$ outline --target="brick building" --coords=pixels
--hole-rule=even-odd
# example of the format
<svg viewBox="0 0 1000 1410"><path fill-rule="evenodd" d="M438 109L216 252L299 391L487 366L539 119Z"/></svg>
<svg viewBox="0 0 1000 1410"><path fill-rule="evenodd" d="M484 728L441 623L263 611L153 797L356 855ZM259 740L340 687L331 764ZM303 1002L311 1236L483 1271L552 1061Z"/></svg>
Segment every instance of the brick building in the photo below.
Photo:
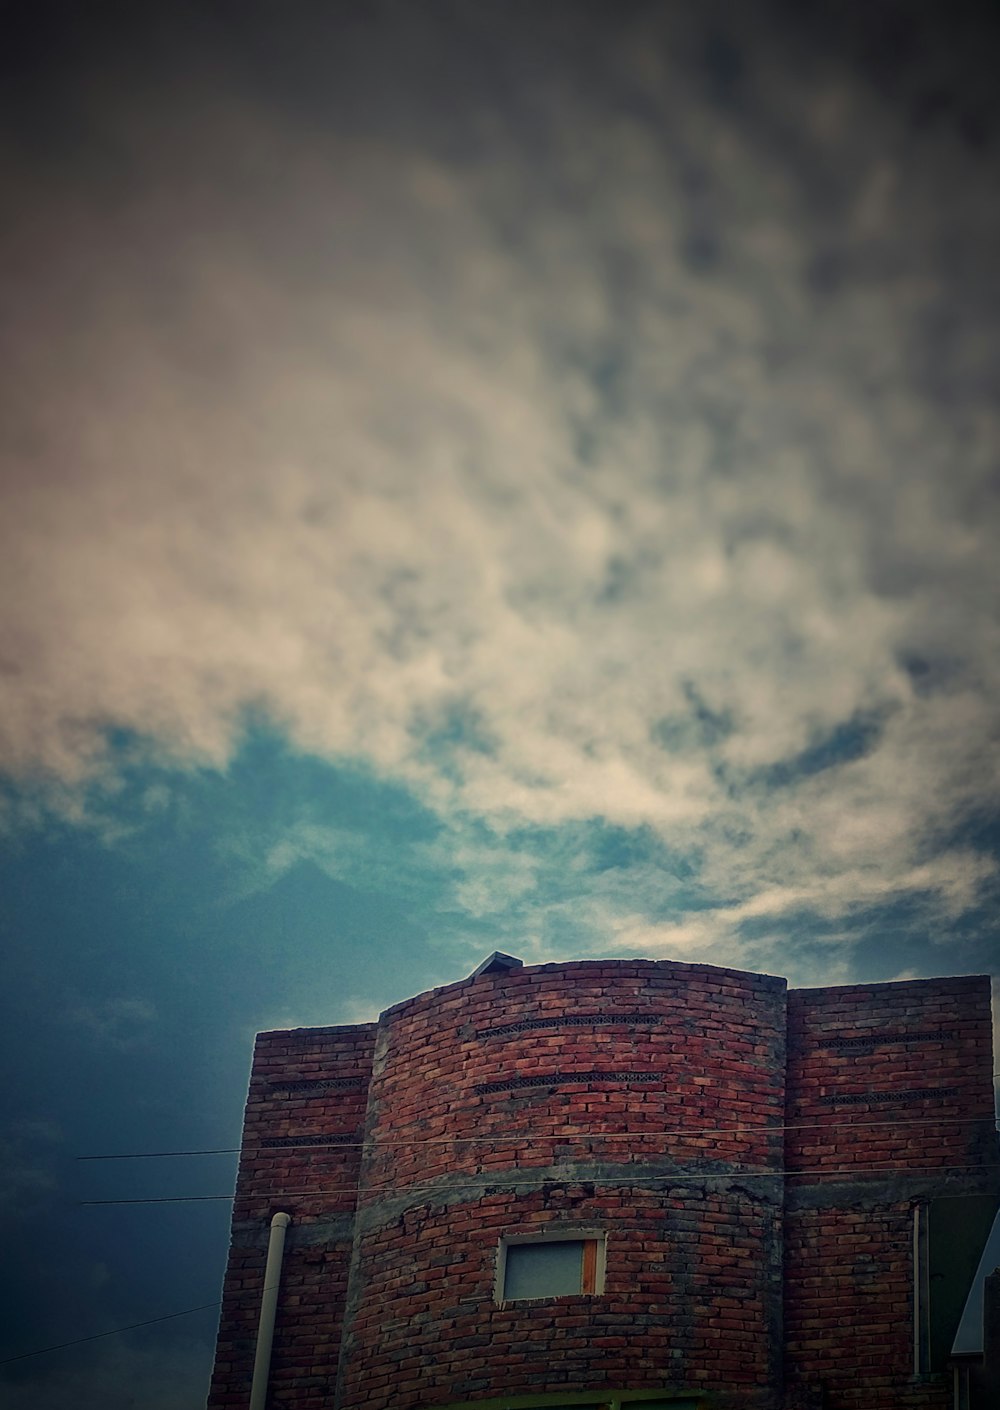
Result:
<svg viewBox="0 0 1000 1410"><path fill-rule="evenodd" d="M377 1023L262 1033L256 1041L210 1410L247 1405L261 1320L265 1259L272 1238L273 1351L263 1328L253 1405L278 1410L499 1410L514 1407L798 1410L805 1407L939 1410L1000 1404L986 1385L996 1372L1000 1289L985 1277L999 1260L1000 1159L994 1122L989 979L971 977L788 991L780 978L701 965L629 960L535 966L493 955L472 977L395 1005Z"/></svg>

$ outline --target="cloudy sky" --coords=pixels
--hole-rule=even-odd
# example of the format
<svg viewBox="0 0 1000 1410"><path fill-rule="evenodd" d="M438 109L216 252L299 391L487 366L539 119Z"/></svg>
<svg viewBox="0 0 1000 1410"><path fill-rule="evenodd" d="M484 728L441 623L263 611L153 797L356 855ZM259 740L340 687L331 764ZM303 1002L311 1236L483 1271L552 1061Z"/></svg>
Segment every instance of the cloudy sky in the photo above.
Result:
<svg viewBox="0 0 1000 1410"><path fill-rule="evenodd" d="M82 1162L79 1155L228 1148L237 1143L252 1037L257 1028L365 1020L411 992L462 977L496 947L529 961L637 955L766 969L801 985L997 970L1000 420L1000 125L997 11L967 2L428 0L339 4L164 0L164 4L6 6L2 90L0 657L0 907L6 953L4 1206L18 1214L0 1349L4 1358L207 1304L196 1314L5 1365L5 1403L17 1410L197 1410L205 1392L227 1236L226 1200L121 1206L80 1201L228 1194L232 1155Z"/></svg>

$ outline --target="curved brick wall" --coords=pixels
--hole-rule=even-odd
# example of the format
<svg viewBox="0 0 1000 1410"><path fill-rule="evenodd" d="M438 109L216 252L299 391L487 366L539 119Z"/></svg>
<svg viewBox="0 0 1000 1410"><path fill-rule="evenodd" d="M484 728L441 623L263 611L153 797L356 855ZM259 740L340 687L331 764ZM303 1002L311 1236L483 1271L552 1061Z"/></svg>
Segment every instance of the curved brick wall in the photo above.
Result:
<svg viewBox="0 0 1000 1410"><path fill-rule="evenodd" d="M477 1396L589 1386L710 1388L746 1405L775 1377L768 1358L780 1309L780 1187L766 1172L782 1168L784 981L707 967L648 962L596 962L533 968L477 978L420 996L387 1012L380 1025L368 1111L369 1152L362 1173L338 1404L403 1409ZM554 1222L600 1228L608 1238L605 1294L497 1306L493 1297L498 1238ZM559 1359L551 1358L553 1330L558 1331Z"/></svg>
<svg viewBox="0 0 1000 1410"><path fill-rule="evenodd" d="M442 1175L589 1158L634 1162L660 1156L680 1162L708 1160L753 1168L781 1161L781 1134L758 1134L767 1126L780 1127L784 1117L784 981L704 966L635 961L541 966L468 980L409 1000L383 1014L373 1073L368 1134L374 1153L362 1174L368 1200L380 1185L393 1188Z"/></svg>
<svg viewBox="0 0 1000 1410"><path fill-rule="evenodd" d="M716 1405L749 1405L773 1380L768 1329L780 1288L769 1275L781 1202L726 1188L693 1194L687 1185L653 1191L649 1187L566 1180L515 1194L501 1189L474 1201L417 1204L365 1229L351 1283L362 1291L350 1325L347 1368L339 1403L345 1407L428 1407L457 1399L612 1387L726 1390ZM529 1303L494 1303L493 1282L497 1243L501 1233L533 1231L554 1223L606 1230L608 1277L603 1295L540 1299Z"/></svg>

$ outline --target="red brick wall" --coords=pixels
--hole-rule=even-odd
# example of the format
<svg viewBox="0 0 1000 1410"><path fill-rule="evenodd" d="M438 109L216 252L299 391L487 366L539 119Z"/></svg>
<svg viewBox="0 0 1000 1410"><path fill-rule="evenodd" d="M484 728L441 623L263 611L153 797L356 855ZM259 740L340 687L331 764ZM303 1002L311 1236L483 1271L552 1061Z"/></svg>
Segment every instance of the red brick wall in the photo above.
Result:
<svg viewBox="0 0 1000 1410"><path fill-rule="evenodd" d="M374 1117L370 1132L374 1153L365 1168L366 1199L381 1185L396 1188L438 1175L548 1164L554 1158L593 1158L630 1162L664 1155L679 1161L708 1158L736 1164L781 1166L781 1135L762 1131L782 1124L784 1105L784 981L706 966L629 961L548 965L483 976L421 995L383 1014L372 1088Z"/></svg>
<svg viewBox="0 0 1000 1410"><path fill-rule="evenodd" d="M368 1112L371 1149L362 1177L358 1245L339 1405L405 1409L473 1395L591 1385L740 1388L734 1404L760 1403L774 1394L780 1313L780 1180L732 1180L741 1173L781 1169L785 988L781 980L706 967L635 961L545 966L478 978L418 997L383 1016ZM609 1233L606 1296L497 1307L492 1298L498 1236L558 1217L597 1223ZM579 1195L563 1194L568 1179Z"/></svg>
<svg viewBox="0 0 1000 1410"><path fill-rule="evenodd" d="M216 1364L208 1403L211 1410L246 1405L249 1393L271 1214L286 1211L294 1218L287 1239L273 1352L270 1405L312 1410L329 1405L329 1389L336 1374L352 1244L351 1232L376 1024L260 1033L256 1044L246 1112L234 1210L233 1239L225 1281Z"/></svg>
<svg viewBox="0 0 1000 1410"><path fill-rule="evenodd" d="M505 1190L460 1204L419 1204L373 1227L361 1237L356 1276L364 1290L352 1325L352 1345L339 1404L344 1407L428 1407L460 1398L602 1387L715 1389L717 1407L773 1404L770 1323L775 1290L768 1276L767 1251L775 1248L781 1204L768 1205L754 1193L692 1192L686 1187L623 1186L614 1192L586 1181L569 1181L518 1194ZM526 1233L549 1224L599 1226L607 1235L607 1276L604 1295L551 1298L497 1305L493 1296L497 1248L502 1233Z"/></svg>
<svg viewBox="0 0 1000 1410"><path fill-rule="evenodd" d="M788 1122L787 1168L849 1170L856 1165L905 1165L922 1169L981 1162L994 1147L990 983L988 977L975 976L788 992Z"/></svg>
<svg viewBox="0 0 1000 1410"><path fill-rule="evenodd" d="M699 965L626 961L543 966L483 975L408 1000L371 1025L261 1034L256 1046L210 1410L232 1410L247 1403L270 1218L279 1209L291 1214L272 1364L270 1410L423 1410L454 1399L599 1386L709 1389L715 1407L947 1410L945 1378L912 1375L912 1207L918 1200L997 1186L988 979L965 978L790 992L786 999L782 980ZM606 1232L607 1272L604 1294L497 1305L493 1294L498 1240L554 1223Z"/></svg>
<svg viewBox="0 0 1000 1410"><path fill-rule="evenodd" d="M789 1179L786 1206L786 1352L789 1381L822 1384L829 1410L870 1405L948 1407L951 1398L947 1376L913 1376L913 1205L948 1179L955 1194L996 1161L993 1109L989 980L982 976L888 984L794 991L788 994L788 1170L804 1172Z"/></svg>

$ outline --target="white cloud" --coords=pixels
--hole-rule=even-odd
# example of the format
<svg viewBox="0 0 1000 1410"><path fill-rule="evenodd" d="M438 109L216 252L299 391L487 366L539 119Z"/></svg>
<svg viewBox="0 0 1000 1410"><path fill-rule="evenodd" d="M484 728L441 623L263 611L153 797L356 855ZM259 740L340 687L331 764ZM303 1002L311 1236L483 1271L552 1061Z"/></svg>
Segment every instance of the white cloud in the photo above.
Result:
<svg viewBox="0 0 1000 1410"><path fill-rule="evenodd" d="M349 996L340 1002L336 1022L344 1024L364 1024L376 1022L383 1006L379 1001L359 996Z"/></svg>
<svg viewBox="0 0 1000 1410"><path fill-rule="evenodd" d="M53 1165L55 1150L64 1138L60 1129L52 1123L44 1120L20 1120L12 1123L0 1139L0 1196L6 1209L23 1218L53 1197L58 1183Z"/></svg>
<svg viewBox="0 0 1000 1410"><path fill-rule="evenodd" d="M878 901L926 892L949 918L973 907L995 877L992 863L945 839L996 794L1000 667L994 507L982 490L999 424L977 368L997 356L996 334L976 305L972 275L940 254L957 230L975 273L999 214L967 150L907 146L894 110L821 60L775 85L771 139L733 123L639 29L607 57L656 117L641 120L567 88L545 102L546 154L536 158L488 105L468 116L490 152L475 168L439 154L418 132L328 138L218 96L179 114L152 103L137 133L114 132L151 171L125 200L99 207L79 190L23 187L50 293L14 288L11 356L22 456L13 462L0 557L5 701L0 756L7 770L71 785L102 767L101 734L109 725L140 732L177 762L226 762L247 706L268 710L300 747L330 757L361 755L451 816L484 815L497 830L602 817L629 828L648 823L673 849L698 856L703 884L731 901L663 927L618 911L618 943L686 954L754 919L806 908L833 920ZM853 718L881 719L866 756L768 789L761 778ZM792 118L810 164L836 159L852 176L831 221L790 138ZM935 389L948 368L927 327L949 306L964 319L946 358L965 372L950 392ZM836 299L812 294L805 273L829 244L848 271ZM476 916L491 906L491 869L472 865L457 899ZM329 838L300 835L273 862L307 851L336 867ZM705 268L684 252L694 226L720 249ZM475 737L435 738L454 710L475 722ZM530 865L503 883L531 891Z"/></svg>
<svg viewBox="0 0 1000 1410"><path fill-rule="evenodd" d="M65 1010L66 1021L85 1033L96 1044L124 1051L131 1050L148 1042L151 1028L157 1021L156 1007L146 999L134 997L115 997L106 999L90 1000L77 997L69 1000Z"/></svg>

